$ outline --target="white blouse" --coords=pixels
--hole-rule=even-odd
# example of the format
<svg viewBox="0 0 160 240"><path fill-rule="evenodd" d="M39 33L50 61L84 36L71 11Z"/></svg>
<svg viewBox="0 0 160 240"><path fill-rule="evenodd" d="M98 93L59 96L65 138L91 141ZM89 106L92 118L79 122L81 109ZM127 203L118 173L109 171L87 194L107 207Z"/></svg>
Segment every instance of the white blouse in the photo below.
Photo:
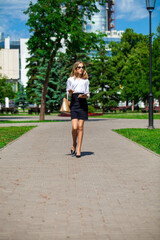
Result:
<svg viewBox="0 0 160 240"><path fill-rule="evenodd" d="M72 77L71 77L69 78L68 78L67 82L67 86L66 90L69 95L68 90L69 92L69 88L70 89L74 90L74 93L82 93L87 94L88 98L90 97L89 88L89 80L87 79L81 79L80 77L80 79Z"/></svg>

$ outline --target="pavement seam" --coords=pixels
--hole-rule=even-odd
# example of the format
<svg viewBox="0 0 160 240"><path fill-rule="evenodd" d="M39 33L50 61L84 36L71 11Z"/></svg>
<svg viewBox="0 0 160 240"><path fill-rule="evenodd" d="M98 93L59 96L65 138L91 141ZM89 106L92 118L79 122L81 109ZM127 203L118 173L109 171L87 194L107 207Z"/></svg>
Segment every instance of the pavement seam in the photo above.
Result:
<svg viewBox="0 0 160 240"><path fill-rule="evenodd" d="M151 150L136 142L124 136L119 133L118 133L113 130L117 130L116 129L112 129L112 131L116 132L115 133L121 136L131 142L132 142L138 146L149 152L153 154L159 158L160 158L160 154L156 153L155 152Z"/></svg>

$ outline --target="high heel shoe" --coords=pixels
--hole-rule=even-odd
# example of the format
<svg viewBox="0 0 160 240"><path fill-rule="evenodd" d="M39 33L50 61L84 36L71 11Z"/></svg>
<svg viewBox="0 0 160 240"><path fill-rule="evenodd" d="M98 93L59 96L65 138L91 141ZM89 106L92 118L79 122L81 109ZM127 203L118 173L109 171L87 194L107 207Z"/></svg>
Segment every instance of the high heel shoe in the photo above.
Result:
<svg viewBox="0 0 160 240"><path fill-rule="evenodd" d="M81 154L79 155L76 154L76 158L80 158L81 156Z"/></svg>
<svg viewBox="0 0 160 240"><path fill-rule="evenodd" d="M74 155L76 153L74 149L73 151L71 148L71 154Z"/></svg>

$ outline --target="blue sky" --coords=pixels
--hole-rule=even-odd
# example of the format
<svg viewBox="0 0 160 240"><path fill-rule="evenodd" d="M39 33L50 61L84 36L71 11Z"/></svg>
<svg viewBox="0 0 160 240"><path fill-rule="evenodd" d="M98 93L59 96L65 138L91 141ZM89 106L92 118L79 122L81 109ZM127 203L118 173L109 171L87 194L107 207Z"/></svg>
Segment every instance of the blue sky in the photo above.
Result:
<svg viewBox="0 0 160 240"><path fill-rule="evenodd" d="M10 36L12 40L17 40L20 38L29 38L29 33L25 24L27 20L27 16L23 14L23 11L26 10L29 4L30 0L0 0L0 32L4 32L5 37ZM148 34L149 32L149 15L146 9L145 0L115 0L116 20L116 30L124 30L127 28L133 28L135 32L139 33ZM160 0L156 0L156 5L155 9L152 14L152 32L156 32L156 29L160 20ZM34 3L37 0L33 0Z"/></svg>

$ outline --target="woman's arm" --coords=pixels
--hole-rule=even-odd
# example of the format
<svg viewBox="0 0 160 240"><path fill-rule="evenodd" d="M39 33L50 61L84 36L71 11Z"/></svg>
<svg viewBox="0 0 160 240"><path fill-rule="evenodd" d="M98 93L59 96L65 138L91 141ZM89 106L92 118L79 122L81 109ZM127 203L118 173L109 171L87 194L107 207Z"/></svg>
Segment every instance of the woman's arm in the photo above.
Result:
<svg viewBox="0 0 160 240"><path fill-rule="evenodd" d="M85 83L84 90L84 94L79 94L78 98L89 98L90 97L89 88L89 81L87 78L87 81Z"/></svg>
<svg viewBox="0 0 160 240"><path fill-rule="evenodd" d="M70 78L68 78L67 83L66 92L70 95L72 95L73 91L74 92L71 88L71 83Z"/></svg>

